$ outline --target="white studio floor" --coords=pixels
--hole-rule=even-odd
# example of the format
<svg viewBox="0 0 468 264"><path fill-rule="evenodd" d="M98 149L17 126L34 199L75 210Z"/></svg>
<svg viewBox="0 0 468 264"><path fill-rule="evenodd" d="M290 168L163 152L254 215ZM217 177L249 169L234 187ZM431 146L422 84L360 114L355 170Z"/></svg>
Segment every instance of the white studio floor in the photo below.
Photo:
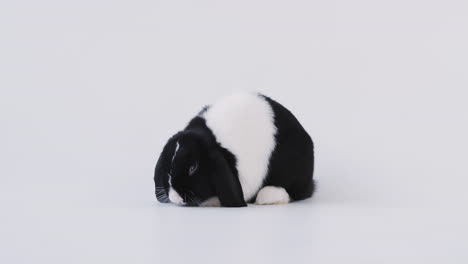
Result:
<svg viewBox="0 0 468 264"><path fill-rule="evenodd" d="M0 2L0 264L127 263L143 264L304 263L468 264L468 169L467 165L468 133L468 33L468 0L327 1L215 0L187 1L28 0ZM168 138L183 127L203 106L237 90L259 91L280 102L294 113L315 141L317 193L312 199L282 206L251 206L239 209L217 208L185 208L157 203L154 195L153 170L160 151Z"/></svg>
<svg viewBox="0 0 468 264"><path fill-rule="evenodd" d="M144 202L89 205L66 199L34 199L2 205L1 248L0 258L11 263L218 263L343 263L462 263L468 259L466 239L468 230L466 213L458 208L421 208L381 206L369 204L327 202L318 195L315 199L287 205L269 206L252 206L240 209L214 208L187 208ZM2 201L6 200L6 191L2 190Z"/></svg>

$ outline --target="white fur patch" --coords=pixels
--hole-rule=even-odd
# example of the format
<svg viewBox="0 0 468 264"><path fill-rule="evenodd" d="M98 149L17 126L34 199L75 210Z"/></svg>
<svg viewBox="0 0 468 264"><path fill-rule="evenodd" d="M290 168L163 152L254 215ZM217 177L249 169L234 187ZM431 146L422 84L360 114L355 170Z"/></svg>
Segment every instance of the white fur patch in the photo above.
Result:
<svg viewBox="0 0 468 264"><path fill-rule="evenodd" d="M243 190L244 198L246 201L254 196L262 185L267 174L269 161L271 154L275 147L275 135L277 130L274 124L274 116L273 111L269 103L257 94L253 93L241 93L224 98L210 107L204 115L207 125L213 132L221 146L227 149L235 155L237 160L237 168L239 175L239 179Z"/></svg>
<svg viewBox="0 0 468 264"><path fill-rule="evenodd" d="M260 190L257 195L256 201L255 203L260 205L275 204L285 204L289 203L290 199L288 194L286 190L285 189L281 187L270 186L266 186Z"/></svg>
<svg viewBox="0 0 468 264"><path fill-rule="evenodd" d="M178 141L176 142L176 146L171 162L173 163L175 158L180 146Z"/></svg>
<svg viewBox="0 0 468 264"><path fill-rule="evenodd" d="M200 206L207 207L217 207L221 206L221 205L220 201L218 197L212 197L208 199L201 203Z"/></svg>
<svg viewBox="0 0 468 264"><path fill-rule="evenodd" d="M178 141L177 143L176 141L176 146L171 162L171 166L172 164L173 163L180 146ZM171 188L172 186L172 168L168 174L168 183Z"/></svg>
<svg viewBox="0 0 468 264"><path fill-rule="evenodd" d="M184 204L182 197L171 187L169 190L169 200L173 203L182 205L183 204Z"/></svg>

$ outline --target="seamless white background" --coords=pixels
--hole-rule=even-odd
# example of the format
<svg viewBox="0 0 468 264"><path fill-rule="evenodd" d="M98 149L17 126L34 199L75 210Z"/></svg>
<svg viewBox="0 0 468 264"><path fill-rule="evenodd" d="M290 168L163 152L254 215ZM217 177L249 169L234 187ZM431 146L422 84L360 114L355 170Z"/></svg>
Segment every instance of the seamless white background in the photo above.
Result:
<svg viewBox="0 0 468 264"><path fill-rule="evenodd" d="M468 2L460 0L332 1L108 1L99 0L66 1L7 1L0 2L0 263L464 263L468 261L467 190L468 108L466 104L468 83ZM260 91L279 101L295 114L314 139L316 146L316 177L320 188L313 199L282 206L252 206L240 209L214 208L186 208L156 204L152 179L155 162L166 140L181 128L205 105L238 90Z"/></svg>

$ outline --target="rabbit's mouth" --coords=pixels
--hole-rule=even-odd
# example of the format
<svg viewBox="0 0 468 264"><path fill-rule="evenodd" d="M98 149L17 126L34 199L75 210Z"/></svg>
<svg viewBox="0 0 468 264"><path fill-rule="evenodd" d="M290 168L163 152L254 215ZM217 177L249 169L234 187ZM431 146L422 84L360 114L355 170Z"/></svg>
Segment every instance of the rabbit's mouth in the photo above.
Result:
<svg viewBox="0 0 468 264"><path fill-rule="evenodd" d="M212 198L206 199L208 200L201 199L192 191L177 191L172 187L169 188L169 189L167 201L178 205L187 206L215 206L213 205L204 205L207 201L211 199Z"/></svg>
<svg viewBox="0 0 468 264"><path fill-rule="evenodd" d="M179 193L171 187L169 190L169 199L172 203L180 205L185 205L186 203Z"/></svg>

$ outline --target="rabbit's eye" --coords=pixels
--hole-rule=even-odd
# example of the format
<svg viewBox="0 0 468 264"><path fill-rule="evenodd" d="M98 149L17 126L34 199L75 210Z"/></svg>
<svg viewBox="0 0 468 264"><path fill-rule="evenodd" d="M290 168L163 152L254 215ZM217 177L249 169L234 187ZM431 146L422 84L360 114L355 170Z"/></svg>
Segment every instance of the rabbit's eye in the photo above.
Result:
<svg viewBox="0 0 468 264"><path fill-rule="evenodd" d="M197 162L189 168L189 174L190 176L196 171L198 167L198 163Z"/></svg>

